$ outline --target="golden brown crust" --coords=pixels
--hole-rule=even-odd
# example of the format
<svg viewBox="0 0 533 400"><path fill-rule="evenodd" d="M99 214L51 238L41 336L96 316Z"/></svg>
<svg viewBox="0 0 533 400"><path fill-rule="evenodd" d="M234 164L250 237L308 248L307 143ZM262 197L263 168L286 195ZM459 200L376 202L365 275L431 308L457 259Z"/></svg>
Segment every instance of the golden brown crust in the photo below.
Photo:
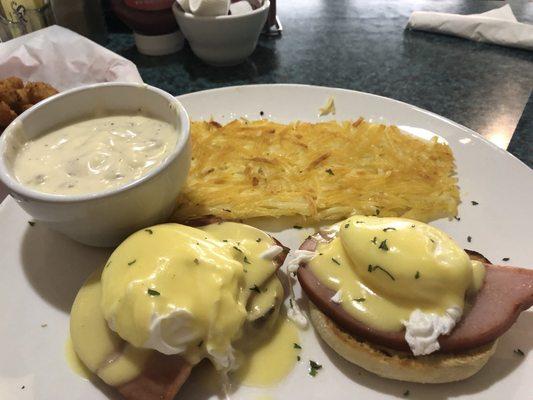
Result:
<svg viewBox="0 0 533 400"><path fill-rule="evenodd" d="M58 91L49 84L42 82L27 82L25 86L23 82L19 77L10 77L0 81L0 132L12 122L17 116L31 107L35 104L44 99L58 93Z"/></svg>
<svg viewBox="0 0 533 400"><path fill-rule="evenodd" d="M322 339L343 358L373 373L386 378L404 381L422 383L443 383L457 381L466 379L478 372L487 362L495 352L497 341L484 346L457 354L435 354L417 357L407 353L376 346L365 341L357 339L339 328L333 321L310 303L310 312L311 322Z"/></svg>

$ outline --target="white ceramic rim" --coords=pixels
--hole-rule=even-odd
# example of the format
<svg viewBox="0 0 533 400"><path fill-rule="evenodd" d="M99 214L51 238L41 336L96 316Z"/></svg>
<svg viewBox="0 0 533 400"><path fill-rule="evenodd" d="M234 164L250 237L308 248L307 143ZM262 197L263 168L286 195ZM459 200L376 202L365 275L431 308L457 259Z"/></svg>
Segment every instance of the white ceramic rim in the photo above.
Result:
<svg viewBox="0 0 533 400"><path fill-rule="evenodd" d="M138 186L154 177L169 166L184 149L188 141L190 133L190 123L188 115L180 101L170 94L158 88L142 83L114 82L106 82L82 86L61 92L42 101L24 112L8 125L0 137L0 180L13 192L24 197L43 202L64 203L74 203L110 197L117 194ZM28 115L42 107L61 98L74 95L80 92L96 89L101 87L131 87L147 89L159 95L167 100L169 104L174 105L182 126L180 134L173 150L161 164L142 177L129 183L119 187L93 193L77 195L72 195L52 194L38 191L27 187L21 183L9 172L4 156L8 138L18 121L23 121Z"/></svg>
<svg viewBox="0 0 533 400"><path fill-rule="evenodd" d="M338 91L355 93L378 98L404 105L414 110L434 117L469 133L477 137L494 150L507 156L526 167L530 167L516 156L505 149L499 147L479 133L448 118L442 116L433 112L406 102L392 98L367 92L339 87L319 85L292 83L261 83L259 84L250 84L220 87L182 94L177 96L178 99L185 97L199 95L204 95L208 92L212 93L221 92L232 89L256 87L256 88L281 87L296 88L301 87L312 88L331 89ZM447 139L436 134L437 137L448 141Z"/></svg>
<svg viewBox="0 0 533 400"><path fill-rule="evenodd" d="M191 13L183 11L180 5L175 1L173 6L174 10L180 14L185 18L193 20L201 20L205 21L212 20L222 20L239 19L248 17L252 15L257 14L270 7L270 0L265 0L262 6L256 9L251 12L245 14L233 15L209 16L197 16Z"/></svg>

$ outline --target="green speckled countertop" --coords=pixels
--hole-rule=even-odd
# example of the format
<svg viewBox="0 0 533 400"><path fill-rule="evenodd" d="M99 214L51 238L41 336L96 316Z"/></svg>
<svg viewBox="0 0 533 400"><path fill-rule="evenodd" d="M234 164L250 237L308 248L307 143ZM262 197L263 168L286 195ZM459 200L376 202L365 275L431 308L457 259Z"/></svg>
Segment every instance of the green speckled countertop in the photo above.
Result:
<svg viewBox="0 0 533 400"><path fill-rule="evenodd" d="M346 88L394 98L434 112L475 130L501 147L507 149L527 164L533 167L533 52L474 42L458 38L422 32L403 30L413 10L430 10L465 14L482 12L504 5L504 1L462 0L279 0L278 13L284 28L283 36L279 38L262 37L254 54L243 64L235 67L219 68L209 66L197 59L188 47L173 55L161 57L151 57L140 55L135 48L132 36L118 25L112 23L107 47L136 63L145 82L159 87L176 95L218 87L257 83L298 83ZM518 19L523 22L533 23L533 3L526 0L509 1Z"/></svg>

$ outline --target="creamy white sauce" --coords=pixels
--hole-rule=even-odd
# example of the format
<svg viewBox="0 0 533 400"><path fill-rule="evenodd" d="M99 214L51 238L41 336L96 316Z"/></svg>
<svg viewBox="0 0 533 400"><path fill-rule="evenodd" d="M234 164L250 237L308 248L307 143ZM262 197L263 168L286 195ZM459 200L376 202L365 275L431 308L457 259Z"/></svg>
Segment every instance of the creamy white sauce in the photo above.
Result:
<svg viewBox="0 0 533 400"><path fill-rule="evenodd" d="M29 187L42 192L66 195L95 193L125 185L146 175L165 160L176 144L178 135L174 127L168 123L142 115L112 115L103 117L85 120L66 125L25 143L16 155L13 170L18 181Z"/></svg>

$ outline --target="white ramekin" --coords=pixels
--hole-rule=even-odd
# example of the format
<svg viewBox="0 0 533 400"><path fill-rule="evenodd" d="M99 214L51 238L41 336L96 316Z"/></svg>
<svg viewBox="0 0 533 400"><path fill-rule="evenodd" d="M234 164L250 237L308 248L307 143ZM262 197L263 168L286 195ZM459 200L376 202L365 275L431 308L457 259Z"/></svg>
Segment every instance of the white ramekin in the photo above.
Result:
<svg viewBox="0 0 533 400"><path fill-rule="evenodd" d="M18 204L37 221L78 241L89 245L106 247L115 245L137 229L165 221L173 211L178 193L185 181L189 170L191 155L189 134L190 124L187 113L179 101L164 91L144 84L124 83L102 83L77 88L60 93L41 102L22 114L7 127L0 138L0 179L7 187ZM138 113L139 109L174 126L178 138L174 149L163 163L138 180L117 188L95 193L80 195L61 195L39 192L20 183L13 174L13 165L18 145L49 131L55 127L80 119L116 113Z"/></svg>

